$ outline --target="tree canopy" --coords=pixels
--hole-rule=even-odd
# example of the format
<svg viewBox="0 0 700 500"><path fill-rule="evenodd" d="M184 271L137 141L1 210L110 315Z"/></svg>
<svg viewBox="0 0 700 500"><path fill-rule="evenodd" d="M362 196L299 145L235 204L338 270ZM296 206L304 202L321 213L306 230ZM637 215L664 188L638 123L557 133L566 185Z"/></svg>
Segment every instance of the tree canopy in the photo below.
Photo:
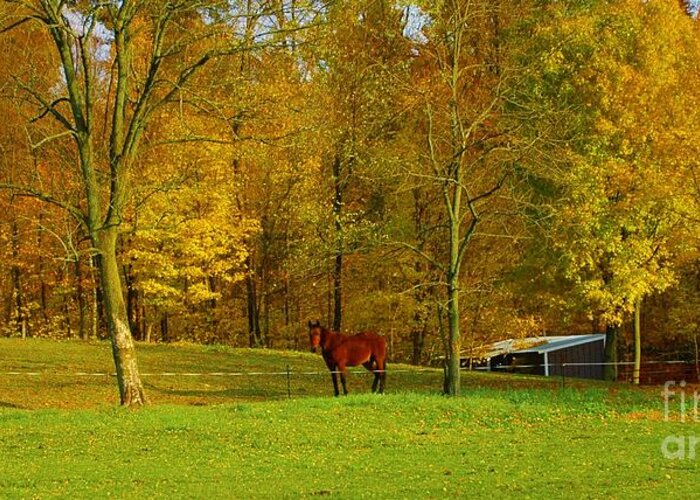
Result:
<svg viewBox="0 0 700 500"><path fill-rule="evenodd" d="M700 195L698 162L700 46L695 3L622 1L423 1L343 0L339 2L106 1L5 1L0 5L0 197L0 283L2 335L111 338L123 404L145 401L133 342L186 340L284 348L304 348L304 325L312 318L343 331L375 330L389 338L390 359L424 363L448 360L447 393L459 393L459 358L488 341L524 336L608 331L611 360L632 357L632 313L643 303L645 349L663 353L668 339L690 360L700 332L697 308L687 307L700 298Z"/></svg>

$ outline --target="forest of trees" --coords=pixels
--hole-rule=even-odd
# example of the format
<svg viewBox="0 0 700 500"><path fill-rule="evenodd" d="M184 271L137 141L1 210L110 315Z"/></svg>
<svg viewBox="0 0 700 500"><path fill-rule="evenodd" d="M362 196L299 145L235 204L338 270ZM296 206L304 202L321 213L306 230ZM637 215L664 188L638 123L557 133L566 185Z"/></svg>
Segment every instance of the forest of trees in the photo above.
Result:
<svg viewBox="0 0 700 500"><path fill-rule="evenodd" d="M123 404L137 404L144 400L133 341L163 342L186 341L294 349L306 348L306 321L317 318L338 331L375 330L388 338L391 360L424 364L443 356L450 361L446 393L459 394L459 353L493 340L537 335L606 332L609 359L633 359L635 313L640 316L643 357L696 360L700 333L700 29L692 4L673 0L321 0L3 0L0 11L0 336L111 339Z"/></svg>

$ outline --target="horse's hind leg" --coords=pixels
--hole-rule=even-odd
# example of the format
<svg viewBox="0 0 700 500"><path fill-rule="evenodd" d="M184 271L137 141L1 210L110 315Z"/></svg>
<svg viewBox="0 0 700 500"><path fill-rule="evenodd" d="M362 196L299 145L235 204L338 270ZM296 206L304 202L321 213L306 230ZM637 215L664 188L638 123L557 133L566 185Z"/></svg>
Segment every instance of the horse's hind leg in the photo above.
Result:
<svg viewBox="0 0 700 500"><path fill-rule="evenodd" d="M379 393L382 394L384 393L386 374L387 363L385 359L381 364L381 366L378 362L378 367L381 371L375 373L375 377L378 377L379 383ZM376 385L376 378L375 383Z"/></svg>
<svg viewBox="0 0 700 500"><path fill-rule="evenodd" d="M377 365L373 357L371 360L363 364L366 369L374 374L374 380L372 386L372 393L376 392L379 379L379 374L376 369Z"/></svg>

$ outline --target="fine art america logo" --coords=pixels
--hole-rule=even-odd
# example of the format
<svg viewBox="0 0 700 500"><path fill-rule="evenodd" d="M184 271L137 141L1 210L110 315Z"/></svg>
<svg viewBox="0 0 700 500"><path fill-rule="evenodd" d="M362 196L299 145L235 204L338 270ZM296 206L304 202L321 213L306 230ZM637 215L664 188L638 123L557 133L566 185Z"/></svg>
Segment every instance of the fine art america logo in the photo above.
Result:
<svg viewBox="0 0 700 500"><path fill-rule="evenodd" d="M662 393L664 401L664 421L700 422L700 415L698 411L700 400L700 395L696 389L690 395L684 380L678 383L674 381L667 381L664 385L664 389ZM673 460L696 460L697 453L696 449L700 438L694 435L669 435L661 442L661 452L665 458Z"/></svg>

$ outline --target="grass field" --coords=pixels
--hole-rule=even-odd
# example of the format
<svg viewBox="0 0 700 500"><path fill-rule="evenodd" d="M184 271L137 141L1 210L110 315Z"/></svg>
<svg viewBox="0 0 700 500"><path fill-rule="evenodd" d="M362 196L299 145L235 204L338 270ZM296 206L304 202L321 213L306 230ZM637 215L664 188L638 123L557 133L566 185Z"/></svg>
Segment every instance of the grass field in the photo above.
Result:
<svg viewBox="0 0 700 500"><path fill-rule="evenodd" d="M153 404L138 412L117 408L114 383L110 376L69 378L70 370L110 372L109 345L64 342L0 340L0 371L44 372L44 376L0 376L0 498L102 497L295 498L301 496L420 498L515 495L521 497L609 498L696 497L699 469L697 459L669 460L660 451L665 436L694 436L698 423L665 420L659 390L641 390L595 383L561 389L554 380L465 373L463 398L446 398L439 395L440 372L389 373L387 396L365 394L371 379L352 374L349 398L332 398L329 376L293 376L292 399L287 398L286 377L172 377L143 375ZM288 365L293 372L321 370L321 359L305 353L286 353L189 346L139 346L142 372L273 371Z"/></svg>
<svg viewBox="0 0 700 500"><path fill-rule="evenodd" d="M290 392L293 397L324 396L332 394L331 378L320 355L307 352L235 349L224 346L205 346L188 344L174 345L138 345L139 364L147 394L154 404L202 405L287 398ZM0 375L0 406L22 409L58 408L68 409L111 407L119 402L115 379L110 375L114 370L109 343L59 342L35 339L24 341L17 339L0 339L0 373L18 372L32 375ZM436 391L441 387L442 373L438 370L418 370L409 366L391 365L390 391ZM354 393L369 392L372 381L371 373L361 368L348 377L348 390ZM205 375L213 372L225 375ZM288 381L287 368L291 374Z"/></svg>

